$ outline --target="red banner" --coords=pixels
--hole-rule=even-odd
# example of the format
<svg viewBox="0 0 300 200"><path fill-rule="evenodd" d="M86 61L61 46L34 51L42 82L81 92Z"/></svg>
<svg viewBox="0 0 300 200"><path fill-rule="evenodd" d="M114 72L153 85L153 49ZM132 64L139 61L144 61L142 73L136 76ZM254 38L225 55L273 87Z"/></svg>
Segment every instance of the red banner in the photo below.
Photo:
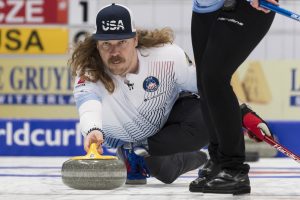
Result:
<svg viewBox="0 0 300 200"><path fill-rule="evenodd" d="M0 0L0 24L68 24L68 0Z"/></svg>

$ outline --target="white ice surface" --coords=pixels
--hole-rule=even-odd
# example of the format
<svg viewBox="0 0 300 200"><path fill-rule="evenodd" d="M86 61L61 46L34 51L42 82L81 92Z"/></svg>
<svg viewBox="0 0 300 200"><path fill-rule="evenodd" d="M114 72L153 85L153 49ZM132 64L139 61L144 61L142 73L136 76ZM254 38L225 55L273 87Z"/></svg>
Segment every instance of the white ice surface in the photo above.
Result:
<svg viewBox="0 0 300 200"><path fill-rule="evenodd" d="M188 185L197 176L197 171L192 171L185 174L180 177L172 184L168 185L164 184L153 178L148 178L148 185L132 186L126 185L120 188L113 190L99 191L76 190L69 188L62 183L60 169L63 162L70 158L65 157L0 157L0 200L14 200L18 199L23 200L51 200L56 199L63 200L70 199L74 200L85 199L91 200L95 199L104 200L175 200L184 199L188 200L213 199L220 199L225 200L229 199L238 200L271 200L284 199L289 200L300 199L300 164L288 158L282 158L262 159L258 162L248 163L251 165L250 178L252 189L251 195L231 196L233 195L212 194L192 193L188 191Z"/></svg>

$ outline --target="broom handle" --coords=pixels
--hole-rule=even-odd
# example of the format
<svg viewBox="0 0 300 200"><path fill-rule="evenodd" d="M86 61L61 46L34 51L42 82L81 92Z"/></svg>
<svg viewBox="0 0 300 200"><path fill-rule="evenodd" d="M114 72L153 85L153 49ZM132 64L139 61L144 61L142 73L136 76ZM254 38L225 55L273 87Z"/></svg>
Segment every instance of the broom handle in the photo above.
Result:
<svg viewBox="0 0 300 200"><path fill-rule="evenodd" d="M265 136L263 140L270 145L282 153L298 162L299 164L300 162L300 157L289 150L288 149L277 142L272 138L266 135Z"/></svg>
<svg viewBox="0 0 300 200"><path fill-rule="evenodd" d="M300 15L283 8L278 6L279 5L275 5L264 0L260 0L260 6L267 9L271 10L277 13L288 17L300 22Z"/></svg>

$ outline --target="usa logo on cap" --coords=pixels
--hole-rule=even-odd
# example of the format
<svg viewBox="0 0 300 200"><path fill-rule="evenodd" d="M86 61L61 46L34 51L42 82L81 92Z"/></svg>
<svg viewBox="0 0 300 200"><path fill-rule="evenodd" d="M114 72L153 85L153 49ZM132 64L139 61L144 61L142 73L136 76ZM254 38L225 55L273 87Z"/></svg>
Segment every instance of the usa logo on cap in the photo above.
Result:
<svg viewBox="0 0 300 200"><path fill-rule="evenodd" d="M93 34L93 38L96 40L120 40L132 38L136 36L136 30L134 27L134 23L132 17L131 11L125 6L118 4L113 3L113 4L106 6L101 9L100 10L97 15L96 22L97 30L95 34Z"/></svg>
<svg viewBox="0 0 300 200"><path fill-rule="evenodd" d="M146 78L143 83L143 87L145 91L150 92L154 92L158 89L159 85L159 82L157 78L153 76L150 76Z"/></svg>

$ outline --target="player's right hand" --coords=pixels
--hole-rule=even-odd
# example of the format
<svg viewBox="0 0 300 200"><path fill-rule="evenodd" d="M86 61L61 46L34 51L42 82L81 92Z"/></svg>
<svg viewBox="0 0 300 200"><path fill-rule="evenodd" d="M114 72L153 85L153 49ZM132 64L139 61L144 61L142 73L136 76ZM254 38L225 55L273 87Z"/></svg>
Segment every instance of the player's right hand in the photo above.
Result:
<svg viewBox="0 0 300 200"><path fill-rule="evenodd" d="M244 104L243 104L239 107L241 108L242 120L242 124L244 129L246 129L245 134L246 132L249 137L257 142L259 142L263 141L265 136L267 136L273 138L273 135L268 126L266 122L251 109L248 105Z"/></svg>
<svg viewBox="0 0 300 200"><path fill-rule="evenodd" d="M270 12L270 10L260 7L259 2L261 0L252 0L251 3L252 7L263 12L268 13ZM266 1L275 5L279 5L277 1L275 0L266 0Z"/></svg>
<svg viewBox="0 0 300 200"><path fill-rule="evenodd" d="M85 137L84 142L84 149L87 153L89 150L90 146L92 143L96 143L98 153L102 155L103 153L102 143L104 142L103 135L99 130L94 130L92 131Z"/></svg>
<svg viewBox="0 0 300 200"><path fill-rule="evenodd" d="M267 136L271 138L274 138L273 134L270 131L267 125L268 124L263 123L259 123L256 128L253 127L249 128L245 128L244 130L244 134L248 135L248 137L256 142L261 142L263 141L265 136Z"/></svg>

